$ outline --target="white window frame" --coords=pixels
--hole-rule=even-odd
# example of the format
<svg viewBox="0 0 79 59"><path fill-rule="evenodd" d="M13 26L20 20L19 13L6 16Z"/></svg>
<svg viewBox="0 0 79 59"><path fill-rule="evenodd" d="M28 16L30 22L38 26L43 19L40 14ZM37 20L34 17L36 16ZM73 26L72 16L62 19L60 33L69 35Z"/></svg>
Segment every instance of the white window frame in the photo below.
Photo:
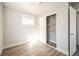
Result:
<svg viewBox="0 0 79 59"><path fill-rule="evenodd" d="M22 18L22 24L25 25L30 25L31 26L35 25L35 21L34 17L29 16L25 16L25 14Z"/></svg>

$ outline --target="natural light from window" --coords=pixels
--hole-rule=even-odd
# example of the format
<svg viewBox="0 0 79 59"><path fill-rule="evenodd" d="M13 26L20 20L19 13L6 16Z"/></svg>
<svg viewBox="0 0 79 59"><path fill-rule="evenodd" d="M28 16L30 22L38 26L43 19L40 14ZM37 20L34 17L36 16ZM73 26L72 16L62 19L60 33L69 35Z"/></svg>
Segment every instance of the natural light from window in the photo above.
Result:
<svg viewBox="0 0 79 59"><path fill-rule="evenodd" d="M34 22L34 18L28 17L22 17L22 24L27 25L34 25L35 21Z"/></svg>

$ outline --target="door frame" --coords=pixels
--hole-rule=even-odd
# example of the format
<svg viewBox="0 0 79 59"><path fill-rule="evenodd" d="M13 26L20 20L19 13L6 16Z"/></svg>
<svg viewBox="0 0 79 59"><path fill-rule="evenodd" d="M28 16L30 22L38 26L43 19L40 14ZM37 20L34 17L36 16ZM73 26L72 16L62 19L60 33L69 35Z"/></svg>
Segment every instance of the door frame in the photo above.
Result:
<svg viewBox="0 0 79 59"><path fill-rule="evenodd" d="M72 56L70 55L70 7L74 8L70 4L68 5L68 52L69 52L69 56ZM77 39L76 39L76 44L77 44ZM76 32L77 32L77 29L76 29ZM77 38L77 35L76 35L76 38ZM76 17L78 17L76 16ZM76 27L77 28L77 26ZM77 22L77 21L76 21ZM76 23L77 24L77 23ZM76 34L77 34L77 33Z"/></svg>
<svg viewBox="0 0 79 59"><path fill-rule="evenodd" d="M48 18L47 20L48 17L56 15L56 13L54 13L54 14L46 16L46 42L48 45L48 28L47 23L48 25L47 21L48 23ZM56 46L55 49L57 46L57 39L56 42Z"/></svg>

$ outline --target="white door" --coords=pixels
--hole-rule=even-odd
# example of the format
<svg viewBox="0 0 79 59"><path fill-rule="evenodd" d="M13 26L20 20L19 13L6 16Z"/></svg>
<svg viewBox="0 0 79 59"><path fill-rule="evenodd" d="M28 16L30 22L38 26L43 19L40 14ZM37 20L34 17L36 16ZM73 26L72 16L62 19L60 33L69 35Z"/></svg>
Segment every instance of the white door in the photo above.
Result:
<svg viewBox="0 0 79 59"><path fill-rule="evenodd" d="M75 53L76 49L76 10L74 8L70 7L70 55L73 55Z"/></svg>

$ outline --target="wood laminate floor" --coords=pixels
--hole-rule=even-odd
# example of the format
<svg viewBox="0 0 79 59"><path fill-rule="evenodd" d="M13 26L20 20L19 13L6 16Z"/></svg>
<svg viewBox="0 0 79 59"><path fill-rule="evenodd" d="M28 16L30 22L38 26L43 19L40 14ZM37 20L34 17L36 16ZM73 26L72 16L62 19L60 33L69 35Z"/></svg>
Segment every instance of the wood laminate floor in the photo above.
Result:
<svg viewBox="0 0 79 59"><path fill-rule="evenodd" d="M28 42L24 44L19 45L14 47L8 48L3 50L2 55L3 56L66 56L66 55L60 52L55 49L48 46L49 45L44 44L39 41L35 42L29 42L31 41Z"/></svg>

